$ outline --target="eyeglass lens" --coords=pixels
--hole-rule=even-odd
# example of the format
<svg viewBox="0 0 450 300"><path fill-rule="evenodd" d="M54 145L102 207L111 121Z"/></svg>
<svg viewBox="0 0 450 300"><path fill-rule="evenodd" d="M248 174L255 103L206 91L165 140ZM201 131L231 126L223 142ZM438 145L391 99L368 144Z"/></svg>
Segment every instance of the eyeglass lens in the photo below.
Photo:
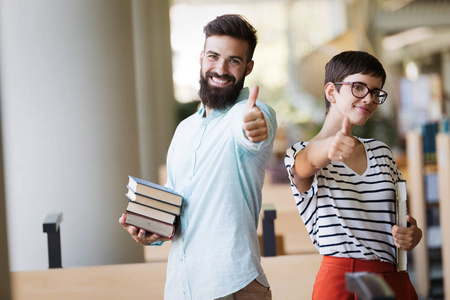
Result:
<svg viewBox="0 0 450 300"><path fill-rule="evenodd" d="M353 82L355 83L352 83L352 92L354 96L360 98L364 98L370 91L372 96L372 100L377 103L382 103L386 99L387 95L384 91L378 90L369 90L369 88L363 84L357 82Z"/></svg>

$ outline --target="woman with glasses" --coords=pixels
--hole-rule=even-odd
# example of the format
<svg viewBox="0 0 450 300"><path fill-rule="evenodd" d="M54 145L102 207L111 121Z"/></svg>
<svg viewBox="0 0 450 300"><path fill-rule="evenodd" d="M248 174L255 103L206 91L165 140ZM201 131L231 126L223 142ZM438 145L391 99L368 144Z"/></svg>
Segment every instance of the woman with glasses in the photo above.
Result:
<svg viewBox="0 0 450 300"><path fill-rule="evenodd" d="M396 271L396 249L412 250L419 242L423 234L413 217L407 216L409 226L405 228L396 225L396 206L395 183L402 178L389 147L380 141L352 136L351 131L355 125L363 126L389 95L382 89L386 79L386 74L382 65L376 58L366 52L356 51L347 51L334 56L325 66L325 94L326 114L323 126L319 133L308 142L298 142L287 150L285 161L297 207L314 244L323 257L321 266L316 278L313 293L313 299L356 299L355 295L347 291L345 274L349 272L369 272L376 273L383 277L394 292L397 299L417 299L417 295L406 271Z"/></svg>

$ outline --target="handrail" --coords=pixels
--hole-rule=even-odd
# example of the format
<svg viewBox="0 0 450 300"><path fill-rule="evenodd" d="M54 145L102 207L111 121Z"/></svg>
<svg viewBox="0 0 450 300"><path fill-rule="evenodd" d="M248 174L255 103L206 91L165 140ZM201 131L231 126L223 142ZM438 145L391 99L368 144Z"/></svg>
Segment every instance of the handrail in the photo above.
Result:
<svg viewBox="0 0 450 300"><path fill-rule="evenodd" d="M43 226L43 232L46 232L48 236L48 250L49 268L62 268L61 250L60 233L60 224L62 221L62 212L57 212L59 213L55 213L47 215L44 221Z"/></svg>

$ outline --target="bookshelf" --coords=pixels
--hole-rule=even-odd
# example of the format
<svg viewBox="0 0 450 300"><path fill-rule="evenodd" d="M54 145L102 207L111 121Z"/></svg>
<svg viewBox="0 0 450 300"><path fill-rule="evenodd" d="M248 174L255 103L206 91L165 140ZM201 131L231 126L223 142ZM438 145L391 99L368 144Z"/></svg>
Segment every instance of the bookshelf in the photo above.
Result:
<svg viewBox="0 0 450 300"><path fill-rule="evenodd" d="M423 235L421 241L413 251L413 265L415 277L415 287L418 294L422 297L427 297L429 292L430 286L429 261L429 255L427 243L427 219L426 212L425 189L424 179L425 171L423 147L422 136L419 132L411 131L407 133L406 141L408 172L408 179L407 186L408 190L409 208L410 213L417 221L418 226L422 229Z"/></svg>
<svg viewBox="0 0 450 300"><path fill-rule="evenodd" d="M431 279L432 269L430 266L430 251L429 244L430 240L436 240L432 236L428 236L431 232L428 227L429 220L427 220L427 209L434 204L427 203L427 192L425 180L426 176L432 173L437 173L439 189L438 204L441 241L440 245L442 261L442 268L444 275L446 270L450 273L450 219L444 214L450 210L450 137L448 133L438 133L436 136L436 160L433 162L423 160L425 156L424 152L423 139L421 132L411 131L406 135L408 175L408 189L409 209L411 214L417 221L419 226L423 232L422 240L412 252L413 258L413 266L415 277L414 281L417 292L420 296L425 298L429 296L431 292ZM447 295L446 299L450 299L450 279L445 280L445 276L443 276L444 286L444 295Z"/></svg>
<svg viewBox="0 0 450 300"><path fill-rule="evenodd" d="M442 241L442 266L445 274L450 274L450 219L447 214L450 210L450 134L438 133L436 137L437 158L439 187L439 200ZM445 299L450 299L450 278L444 276L443 280L444 286L444 293Z"/></svg>

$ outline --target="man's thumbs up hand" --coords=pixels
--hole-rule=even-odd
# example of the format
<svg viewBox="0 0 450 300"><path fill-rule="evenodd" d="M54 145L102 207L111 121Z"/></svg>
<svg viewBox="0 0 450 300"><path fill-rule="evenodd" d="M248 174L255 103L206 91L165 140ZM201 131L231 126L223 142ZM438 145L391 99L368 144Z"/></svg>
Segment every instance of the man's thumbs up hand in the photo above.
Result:
<svg viewBox="0 0 450 300"><path fill-rule="evenodd" d="M255 143L263 141L268 138L268 132L267 125L262 112L256 105L256 100L259 92L259 88L256 84L252 89L250 93L248 101L244 111L243 120L243 129L247 137L250 141Z"/></svg>
<svg viewBox="0 0 450 300"><path fill-rule="evenodd" d="M252 107L256 106L256 102L259 91L259 87L260 86L256 85L251 89L249 96L245 110L245 111L249 111Z"/></svg>

